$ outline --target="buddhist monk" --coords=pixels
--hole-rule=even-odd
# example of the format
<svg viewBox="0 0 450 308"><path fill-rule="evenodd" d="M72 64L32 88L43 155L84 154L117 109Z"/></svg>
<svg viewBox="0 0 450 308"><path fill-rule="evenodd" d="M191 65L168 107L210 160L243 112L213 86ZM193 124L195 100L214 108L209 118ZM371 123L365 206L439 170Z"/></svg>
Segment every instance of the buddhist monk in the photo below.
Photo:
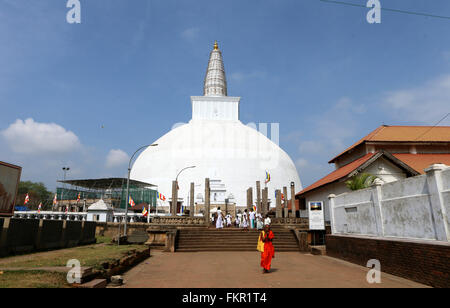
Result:
<svg viewBox="0 0 450 308"><path fill-rule="evenodd" d="M265 243L264 244L264 252L261 252L261 267L263 267L263 273L269 273L271 267L271 263L272 259L274 256L274 248L272 242L274 237L274 233L270 230L270 225L265 225L264 228L264 232L263 230L260 234L260 240Z"/></svg>

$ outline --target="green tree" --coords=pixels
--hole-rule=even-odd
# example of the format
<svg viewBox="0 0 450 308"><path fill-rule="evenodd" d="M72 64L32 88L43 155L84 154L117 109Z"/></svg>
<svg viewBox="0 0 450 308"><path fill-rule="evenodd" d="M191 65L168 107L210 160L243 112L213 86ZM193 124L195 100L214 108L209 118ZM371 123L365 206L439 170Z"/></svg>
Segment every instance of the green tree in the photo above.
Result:
<svg viewBox="0 0 450 308"><path fill-rule="evenodd" d="M30 201L27 205L30 209L37 209L39 204L41 201L43 205L43 209L48 208L51 204L53 197L53 193L48 190L45 185L41 182L37 182L37 183L29 181L20 181L18 189L18 197L16 203L18 205L24 205L24 201L27 194L29 195Z"/></svg>
<svg viewBox="0 0 450 308"><path fill-rule="evenodd" d="M367 188L371 186L377 177L373 175L366 173L362 173L353 177L349 180L345 182L346 186L350 189L354 191Z"/></svg>

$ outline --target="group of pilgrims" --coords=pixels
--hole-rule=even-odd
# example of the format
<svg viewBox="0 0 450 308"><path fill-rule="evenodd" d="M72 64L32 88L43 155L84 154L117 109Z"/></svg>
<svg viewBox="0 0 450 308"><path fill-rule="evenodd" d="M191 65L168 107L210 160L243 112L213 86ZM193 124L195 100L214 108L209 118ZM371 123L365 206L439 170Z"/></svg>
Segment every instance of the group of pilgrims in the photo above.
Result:
<svg viewBox="0 0 450 308"><path fill-rule="evenodd" d="M249 212L246 208L244 212L238 211L235 218L234 222L234 226L242 229L247 230L252 229L263 230L265 225L271 225L271 220L267 214L263 219L263 216L252 209L251 208ZM218 207L217 211L212 218L212 224L218 229L223 229L226 225L227 229L233 226L232 216L228 212L225 216L220 209L220 207Z"/></svg>

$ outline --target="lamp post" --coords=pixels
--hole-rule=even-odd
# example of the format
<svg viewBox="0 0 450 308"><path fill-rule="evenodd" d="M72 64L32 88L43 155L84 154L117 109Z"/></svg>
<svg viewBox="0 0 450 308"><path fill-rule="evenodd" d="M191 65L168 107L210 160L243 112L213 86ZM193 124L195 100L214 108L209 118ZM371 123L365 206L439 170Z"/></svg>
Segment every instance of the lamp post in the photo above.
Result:
<svg viewBox="0 0 450 308"><path fill-rule="evenodd" d="M145 148L153 146L157 146L159 144L152 144L150 145L146 145L141 147L134 152L130 159L128 168L127 187L126 199L125 206L125 219L124 232L124 236L127 236L127 223L128 213L129 193L129 185L131 169L131 163L135 155L141 150Z"/></svg>
<svg viewBox="0 0 450 308"><path fill-rule="evenodd" d="M175 182L173 182L172 189L172 216L176 216L177 214L178 193L178 178L180 174L184 171L188 169L194 168L197 166L190 166L184 168L179 172L178 173L176 177Z"/></svg>
<svg viewBox="0 0 450 308"><path fill-rule="evenodd" d="M61 196L61 201L64 202L63 198L65 187L66 189L66 185L65 181L66 179L66 174L70 169L70 167L62 167L62 169L64 173L64 179L63 188Z"/></svg>

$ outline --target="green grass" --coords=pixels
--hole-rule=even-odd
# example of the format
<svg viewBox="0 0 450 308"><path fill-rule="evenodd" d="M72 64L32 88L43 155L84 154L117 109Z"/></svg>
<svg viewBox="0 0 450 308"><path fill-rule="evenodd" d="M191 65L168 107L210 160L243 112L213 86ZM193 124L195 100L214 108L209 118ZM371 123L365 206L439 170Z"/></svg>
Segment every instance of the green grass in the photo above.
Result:
<svg viewBox="0 0 450 308"><path fill-rule="evenodd" d="M140 251L148 248L144 245L125 245L121 246L110 244L110 239L106 238L100 238L97 244L66 249L35 253L25 255L15 256L0 259L0 268L28 268L51 267L66 267L68 260L75 259L79 260L82 267L92 267L96 269L102 269L102 263L115 260L120 258L129 251L134 249Z"/></svg>
<svg viewBox="0 0 450 308"><path fill-rule="evenodd" d="M67 288L71 287L67 284L66 278L66 274L62 273L54 273L39 271L15 271L13 272L5 272L2 274L0 274L0 288Z"/></svg>

